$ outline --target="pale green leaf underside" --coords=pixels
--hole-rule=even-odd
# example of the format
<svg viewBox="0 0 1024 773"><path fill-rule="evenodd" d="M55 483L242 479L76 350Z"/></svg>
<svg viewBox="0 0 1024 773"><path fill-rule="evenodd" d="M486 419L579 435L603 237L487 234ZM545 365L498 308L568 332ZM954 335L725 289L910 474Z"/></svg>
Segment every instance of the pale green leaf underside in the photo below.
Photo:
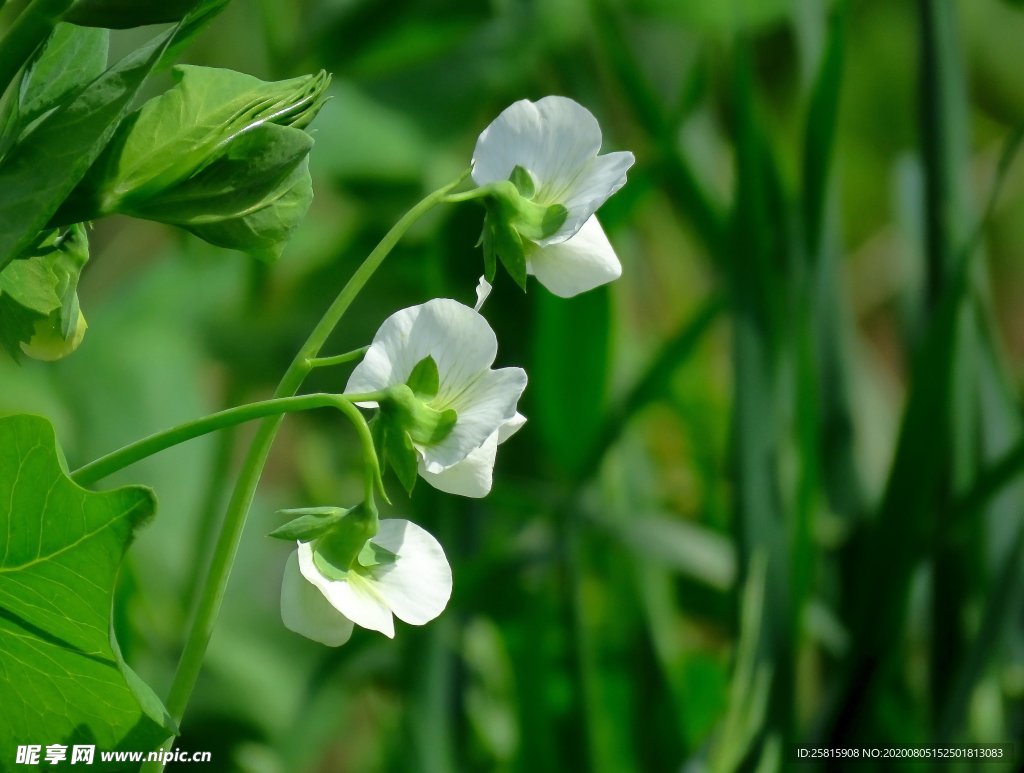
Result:
<svg viewBox="0 0 1024 773"><path fill-rule="evenodd" d="M154 512L155 500L150 490L134 486L97 494L78 487L63 471L53 429L44 418L31 416L0 417L0 653L0 760L13 761L17 744L90 743L101 749L150 749L167 736L170 723L157 697L123 664L112 635L111 618L113 591L119 567L135 529Z"/></svg>

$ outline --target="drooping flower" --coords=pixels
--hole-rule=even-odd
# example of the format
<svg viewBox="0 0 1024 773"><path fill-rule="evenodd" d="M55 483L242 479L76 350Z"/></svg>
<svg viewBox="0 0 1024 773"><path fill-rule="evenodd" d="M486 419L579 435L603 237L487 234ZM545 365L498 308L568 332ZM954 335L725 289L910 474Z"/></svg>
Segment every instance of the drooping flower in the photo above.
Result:
<svg viewBox="0 0 1024 773"><path fill-rule="evenodd" d="M422 625L434 619L444 610L452 592L452 573L442 547L432 535L412 522L401 519L379 520L379 530L350 567L340 567L331 562L329 555L319 549L317 541L300 542L287 561L282 586L281 606L282 620L288 629L329 646L340 646L350 638L354 624L394 637L394 617L413 625Z"/></svg>
<svg viewBox="0 0 1024 773"><path fill-rule="evenodd" d="M354 370L345 389L348 395L388 390L396 396L394 401L382 401L378 422L383 422L389 439L384 445L391 465L401 477L402 443L415 455L412 478L417 468L420 476L439 490L470 497L484 497L490 490L497 445L507 439L526 421L515 408L528 380L523 369L516 367L491 369L498 350L495 334L480 313L451 299L434 299L424 304L400 310L384 321L361 363ZM366 407L377 407L377 400L359 403Z"/></svg>
<svg viewBox="0 0 1024 773"><path fill-rule="evenodd" d="M512 182L514 189L497 188L499 201L490 207L484 237L485 250L493 249L515 278L518 263L525 261L524 269L557 295L567 298L613 280L621 274L621 264L595 216L597 209L626 182L626 172L635 160L631 152L614 152L599 156L603 136L594 115L573 100L561 96L548 96L536 102L521 100L508 107L480 134L473 157L472 177L480 187Z"/></svg>

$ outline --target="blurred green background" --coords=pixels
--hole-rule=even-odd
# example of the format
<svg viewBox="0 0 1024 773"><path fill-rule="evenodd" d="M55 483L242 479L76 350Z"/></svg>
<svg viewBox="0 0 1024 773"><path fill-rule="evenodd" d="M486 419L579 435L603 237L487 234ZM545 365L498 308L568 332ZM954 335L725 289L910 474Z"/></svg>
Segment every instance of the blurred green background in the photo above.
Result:
<svg viewBox="0 0 1024 773"><path fill-rule="evenodd" d="M53 419L73 467L150 432L231 404L267 397L299 345L343 282L402 211L467 166L477 134L512 100L563 93L593 110L605 131L605 149L637 153L629 183L600 213L625 267L620 282L565 302L534 284L525 296L503 275L484 311L500 337L499 364L527 367L526 428L500 450L494 492L482 502L445 496L424 485L390 510L420 522L446 545L456 592L444 616L422 629L401 625L394 641L360 629L346 646L331 651L284 630L277 602L288 546L265 538L280 507L354 503L360 492L352 430L329 412L287 419L253 508L222 614L178 747L213 751L216 769L252 771L670 771L791 769L793 743L828 745L1007 742L1024 738L1024 502L1021 389L1024 360L1024 164L1012 164L1016 128L1024 124L1024 7L1008 0L747 0L392 0L236 0L184 58L276 79L325 68L334 73L333 97L314 125L314 208L279 263L269 268L159 225L119 218L97 223L80 298L91 328L78 353L58 364L0 362L0 411L36 411ZM140 464L111 481L152 484L161 510L132 548L118 595L117 629L125 659L162 694L169 686L195 589L197 563L208 550L248 429L192 442ZM482 263L476 244L483 209L466 203L433 213L399 246L348 316L327 354L359 347L393 310L440 296L471 303ZM346 373L328 369L308 381L310 391L341 391ZM114 39L125 51L148 34L137 30Z"/></svg>

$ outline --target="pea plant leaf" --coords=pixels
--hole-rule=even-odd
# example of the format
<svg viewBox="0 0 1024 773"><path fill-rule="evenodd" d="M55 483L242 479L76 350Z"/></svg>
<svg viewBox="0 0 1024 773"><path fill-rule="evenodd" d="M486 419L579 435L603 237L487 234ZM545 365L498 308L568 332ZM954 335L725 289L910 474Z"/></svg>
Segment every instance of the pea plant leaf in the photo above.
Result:
<svg viewBox="0 0 1024 773"><path fill-rule="evenodd" d="M86 29L63 23L57 25L49 38L25 67L16 91L6 102L3 137L0 141L0 156L40 118L57 107L102 74L107 64L109 33L106 29Z"/></svg>
<svg viewBox="0 0 1024 773"><path fill-rule="evenodd" d="M108 69L71 99L44 117L0 159L0 271L28 248L103 149L127 111L149 73L159 60L174 34L173 28Z"/></svg>
<svg viewBox="0 0 1024 773"><path fill-rule="evenodd" d="M124 121L108 146L55 216L53 224L78 222L117 212L179 226L218 246L242 250L269 260L275 258L305 215L312 200L312 185L306 159L314 141L303 129L321 108L330 79L325 72L278 82L265 82L246 74L215 68L181 66L174 68L175 86L147 103Z"/></svg>
<svg viewBox="0 0 1024 773"><path fill-rule="evenodd" d="M112 629L113 590L121 562L136 529L154 513L155 501L151 491L138 485L95 494L80 487L64 471L53 428L45 418L19 415L0 418L0 653L0 768L13 764L18 744L92 744L103 750L152 748L172 732L172 723L158 698L122 660Z"/></svg>
<svg viewBox="0 0 1024 773"><path fill-rule="evenodd" d="M236 212L208 222L195 222L183 227L211 244L229 249L240 250L264 262L275 262L281 255L291 235L302 221L310 207L313 197L312 179L308 169L308 159L303 159L284 182L258 203L249 208L239 207Z"/></svg>

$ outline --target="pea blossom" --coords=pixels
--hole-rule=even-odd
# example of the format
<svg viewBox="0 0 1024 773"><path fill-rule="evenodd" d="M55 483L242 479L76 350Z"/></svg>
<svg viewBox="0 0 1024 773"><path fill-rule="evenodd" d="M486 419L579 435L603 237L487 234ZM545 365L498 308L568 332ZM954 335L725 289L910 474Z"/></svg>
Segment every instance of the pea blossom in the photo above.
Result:
<svg viewBox="0 0 1024 773"><path fill-rule="evenodd" d="M594 212L626 182L626 172L635 160L631 152L614 152L599 156L603 135L594 115L573 100L558 96L548 96L536 102L521 99L504 110L480 135L474 151L472 177L479 186L497 190L500 201L490 207L483 240L486 251L493 248L514 277L523 259L525 272L534 275L548 290L562 297L570 297L613 280L622 275L620 263ZM507 187L507 182L514 184L514 193Z"/></svg>
<svg viewBox="0 0 1024 773"><path fill-rule="evenodd" d="M491 369L497 353L497 341L493 331L480 313L451 299L434 299L424 304L400 310L384 321L360 364L354 369L346 387L346 393L388 392L395 395L407 385L405 404L399 410L384 401L360 402L361 407L382 407L378 421L388 421L393 438L399 431L415 456L417 474L438 490L469 497L483 497L490 491L497 447L526 422L515 408L528 380L524 370L517 367ZM414 424L425 413L439 418L431 428L441 426L442 432L418 432ZM434 371L428 387L423 387L419 376L426 362ZM389 456L398 473L394 457L395 442L388 442Z"/></svg>
<svg viewBox="0 0 1024 773"><path fill-rule="evenodd" d="M422 625L434 619L444 610L452 592L452 574L442 547L432 535L412 522L401 519L380 520L377 533L348 568L333 563L328 553L319 549L318 541L300 542L287 561L282 585L281 612L284 625L292 631L329 646L340 646L350 638L355 624L394 637L394 617L413 625Z"/></svg>

